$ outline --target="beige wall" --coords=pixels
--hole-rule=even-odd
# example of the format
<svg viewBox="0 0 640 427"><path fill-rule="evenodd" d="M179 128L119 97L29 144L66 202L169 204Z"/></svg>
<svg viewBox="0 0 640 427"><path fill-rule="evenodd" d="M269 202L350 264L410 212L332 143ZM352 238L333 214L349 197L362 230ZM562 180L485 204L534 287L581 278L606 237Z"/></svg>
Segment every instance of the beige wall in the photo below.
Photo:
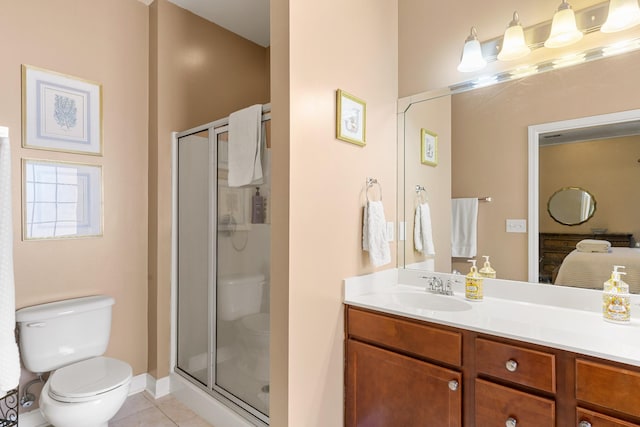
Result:
<svg viewBox="0 0 640 427"><path fill-rule="evenodd" d="M419 200L414 187L419 184L425 187L431 215L433 237L436 255L433 259L435 271L446 272L451 271L451 241L450 237L451 223L451 96L445 96L428 101L412 104L404 116L404 155L404 176L399 178L403 181L403 194L407 195L404 202L404 213L407 237L404 247L404 266L423 262L429 258L415 250L413 237L415 210ZM438 166L425 165L421 163L421 132L423 128L438 134ZM422 192L420 201L426 196Z"/></svg>
<svg viewBox="0 0 640 427"><path fill-rule="evenodd" d="M397 0L343 2L339 0L312 2L272 1L272 73L274 152L274 206L279 205L278 212L273 211L273 239L288 239L288 245L274 243L272 279L277 280L272 289L272 369L271 424L278 426L337 426L343 423L343 337L342 280L346 277L375 271L361 248L362 211L366 177L376 177L383 187L386 218L395 221L396 180L397 20ZM335 89L342 89L367 101L367 146L361 147L335 139ZM279 150L274 146L279 138L287 146ZM276 215L281 213L284 220L275 221ZM382 268L396 267L394 262Z"/></svg>
<svg viewBox="0 0 640 427"><path fill-rule="evenodd" d="M0 62L0 124L10 128L12 159L14 246L17 307L91 294L107 294L115 297L111 338L107 354L125 360L131 364L136 375L147 371L147 209L148 31L148 8L138 1L114 0L106 2L90 2L73 0L43 1L26 0L18 2L3 0L0 4L0 36L4 56ZM103 92L103 121L104 155L100 157L21 148L21 64L28 64L101 83ZM21 162L22 158L74 161L103 166L104 206L104 236L96 238L40 241L21 241Z"/></svg>
<svg viewBox="0 0 640 427"><path fill-rule="evenodd" d="M489 65L486 69L476 73L461 73L456 70L465 40L469 34L471 26L476 26L480 42L501 36L512 18L513 11L518 10L523 27L527 27L545 21L550 21L560 2L559 0L514 1L508 0L466 1L443 1L399 0L399 93L401 97L445 87L452 84L526 64L536 63L552 56L557 57L587 48L599 43L609 43L625 38L639 37L640 27L620 33L607 34L595 33L583 38L581 42L566 48L556 49L541 48L521 60L505 62L497 61ZM571 0L570 3L576 11L601 2L600 0Z"/></svg>
<svg viewBox="0 0 640 427"><path fill-rule="evenodd" d="M269 60L267 50L164 0L157 0L150 7L151 36L150 41L150 91L149 146L149 295L149 372L158 379L169 373L170 353L170 301L171 253L171 132L184 130L228 116L232 112L252 104L269 102L268 79Z"/></svg>
<svg viewBox="0 0 640 427"><path fill-rule="evenodd" d="M637 217L640 210L640 198L636 197L638 185L640 181L640 136L633 136L576 143L545 146L540 149L540 231L559 233L591 233L591 228L607 228L609 233L633 233L636 241L640 241L640 222ZM563 225L553 220L547 211L547 201L557 190L570 186L582 187L591 193L596 201L596 210L593 217L583 224L572 226Z"/></svg>
<svg viewBox="0 0 640 427"><path fill-rule="evenodd" d="M640 108L636 79L640 73L640 51L530 77L525 79L454 95L452 102L453 142L452 197L492 196L493 202L479 205L478 255L490 255L499 278L527 280L527 234L505 233L505 219L525 219L528 215L528 178L527 127L531 125Z"/></svg>

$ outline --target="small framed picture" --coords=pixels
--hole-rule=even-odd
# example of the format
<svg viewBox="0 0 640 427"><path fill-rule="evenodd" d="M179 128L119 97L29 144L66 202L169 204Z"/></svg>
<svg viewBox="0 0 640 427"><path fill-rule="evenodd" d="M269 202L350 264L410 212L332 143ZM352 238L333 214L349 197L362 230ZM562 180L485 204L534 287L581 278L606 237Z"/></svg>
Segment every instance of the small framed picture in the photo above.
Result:
<svg viewBox="0 0 640 427"><path fill-rule="evenodd" d="M71 76L29 66L22 65L22 115L23 131L22 147L29 148L93 155L102 155L102 112L101 85Z"/></svg>
<svg viewBox="0 0 640 427"><path fill-rule="evenodd" d="M366 103L362 100L339 89L337 90L336 127L336 138L348 142L362 146L366 145Z"/></svg>
<svg viewBox="0 0 640 427"><path fill-rule="evenodd" d="M103 226L102 167L98 165L31 159L22 159L23 177L23 240L92 237L103 236Z"/></svg>
<svg viewBox="0 0 640 427"><path fill-rule="evenodd" d="M437 134L426 129L422 128L421 131L421 163L426 165L437 166L438 162L438 138Z"/></svg>
<svg viewBox="0 0 640 427"><path fill-rule="evenodd" d="M225 231L229 232L238 231L245 231L251 229L251 193L249 188L235 187L228 187L228 181L222 179L218 179L218 199L217 203L218 209L218 231Z"/></svg>

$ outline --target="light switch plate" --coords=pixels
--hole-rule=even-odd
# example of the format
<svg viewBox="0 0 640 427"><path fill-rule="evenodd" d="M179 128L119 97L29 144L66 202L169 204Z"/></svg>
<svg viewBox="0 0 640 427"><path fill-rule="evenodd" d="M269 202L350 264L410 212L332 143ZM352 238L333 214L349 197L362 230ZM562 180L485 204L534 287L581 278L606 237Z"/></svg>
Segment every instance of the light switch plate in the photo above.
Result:
<svg viewBox="0 0 640 427"><path fill-rule="evenodd" d="M405 241L406 239L406 222L404 221L400 221L399 224L398 229L399 227L398 234L399 241Z"/></svg>
<svg viewBox="0 0 640 427"><path fill-rule="evenodd" d="M507 219L506 222L506 232L511 233L525 233L527 232L527 228L526 219Z"/></svg>

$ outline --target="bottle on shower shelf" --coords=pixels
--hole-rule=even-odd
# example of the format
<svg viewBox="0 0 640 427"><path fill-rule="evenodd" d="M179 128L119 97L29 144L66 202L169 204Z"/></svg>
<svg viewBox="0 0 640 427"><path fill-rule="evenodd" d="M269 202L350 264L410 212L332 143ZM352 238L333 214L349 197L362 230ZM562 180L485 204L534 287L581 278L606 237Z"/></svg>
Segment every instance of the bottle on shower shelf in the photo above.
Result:
<svg viewBox="0 0 640 427"><path fill-rule="evenodd" d="M260 196L260 191L259 187L256 187L256 194L252 198L252 224L261 224L265 222L265 199L261 194Z"/></svg>

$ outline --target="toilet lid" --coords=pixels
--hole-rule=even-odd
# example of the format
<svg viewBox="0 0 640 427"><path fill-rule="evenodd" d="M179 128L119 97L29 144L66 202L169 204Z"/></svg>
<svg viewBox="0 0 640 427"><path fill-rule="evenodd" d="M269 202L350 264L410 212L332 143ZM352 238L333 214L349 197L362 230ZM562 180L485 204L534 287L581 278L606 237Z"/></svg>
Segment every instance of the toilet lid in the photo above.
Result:
<svg viewBox="0 0 640 427"><path fill-rule="evenodd" d="M248 329L254 333L262 335L268 335L270 330L269 321L270 321L270 317L269 313L258 313L252 315L244 316L241 321L244 327Z"/></svg>
<svg viewBox="0 0 640 427"><path fill-rule="evenodd" d="M95 357L56 370L49 379L50 395L54 399L65 402L75 402L87 400L95 396L109 391L129 382L132 376L132 370L131 366L120 360L104 357Z"/></svg>

